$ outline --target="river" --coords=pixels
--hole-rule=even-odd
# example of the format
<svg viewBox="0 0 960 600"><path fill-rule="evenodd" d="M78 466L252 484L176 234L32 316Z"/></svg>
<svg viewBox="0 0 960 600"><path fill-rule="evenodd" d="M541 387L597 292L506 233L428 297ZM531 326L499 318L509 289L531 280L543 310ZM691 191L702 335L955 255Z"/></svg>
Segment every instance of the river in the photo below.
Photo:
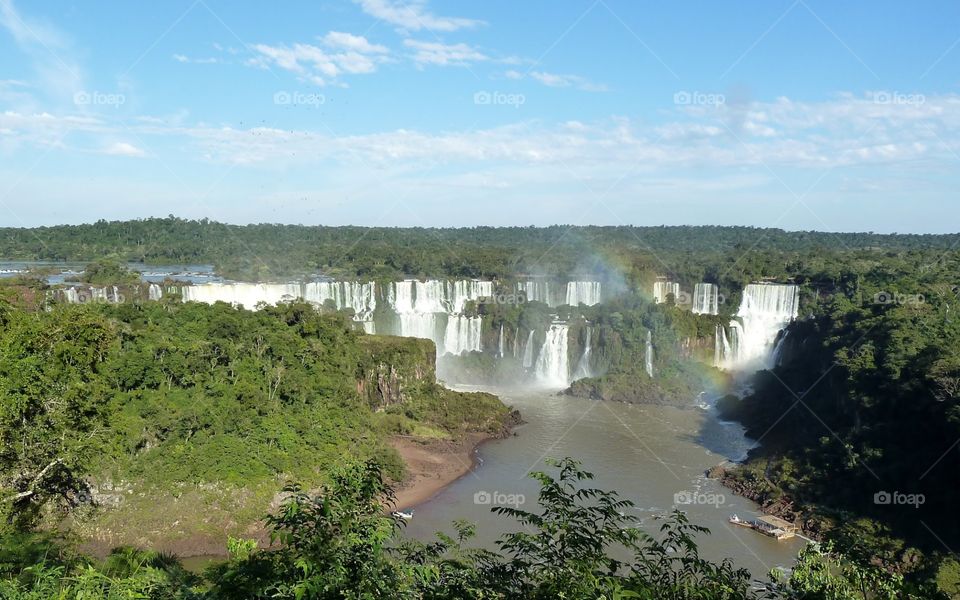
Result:
<svg viewBox="0 0 960 600"><path fill-rule="evenodd" d="M708 527L713 533L697 537L703 556L715 561L729 556L737 566L747 568L756 579L766 579L766 573L774 567L791 565L803 542L798 540L779 541L727 523L732 512L743 518L760 514L753 502L733 495L718 483L703 476L705 470L724 461L742 459L751 444L737 424L719 421L708 410L602 402L557 395L555 391L484 388L521 412L525 422L509 438L487 442L478 449L478 465L470 472L415 509L414 517L407 525L405 534L424 541L433 539L436 531L452 532L452 521L461 517L477 524L478 534L474 544L489 547L500 534L516 528L516 523L491 512L491 504L523 501L519 508L536 511L537 486L528 473L545 468L544 459L570 456L582 461L584 469L595 474L596 487L618 491L622 497L635 502L634 521L654 536L662 523L657 517L670 511L680 494L678 507L687 512L691 522Z"/></svg>

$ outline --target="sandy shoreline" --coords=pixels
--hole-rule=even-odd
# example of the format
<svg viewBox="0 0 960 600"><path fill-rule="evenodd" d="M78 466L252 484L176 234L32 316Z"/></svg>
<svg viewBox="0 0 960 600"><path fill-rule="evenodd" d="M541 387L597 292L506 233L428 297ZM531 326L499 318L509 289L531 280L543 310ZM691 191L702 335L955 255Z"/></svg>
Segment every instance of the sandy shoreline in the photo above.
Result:
<svg viewBox="0 0 960 600"><path fill-rule="evenodd" d="M444 488L471 471L477 463L477 451L482 443L495 437L485 433L466 433L460 441L435 440L426 442L408 437L396 436L390 439L391 446L398 452L406 465L408 476L406 480L396 485L396 507L406 510L415 507L430 499Z"/></svg>

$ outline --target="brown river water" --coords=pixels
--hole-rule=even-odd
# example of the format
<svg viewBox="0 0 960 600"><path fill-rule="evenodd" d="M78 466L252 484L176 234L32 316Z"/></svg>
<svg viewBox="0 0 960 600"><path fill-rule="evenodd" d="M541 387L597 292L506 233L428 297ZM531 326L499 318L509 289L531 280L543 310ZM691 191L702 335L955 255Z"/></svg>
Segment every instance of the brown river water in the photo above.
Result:
<svg viewBox="0 0 960 600"><path fill-rule="evenodd" d="M731 513L747 519L760 514L756 505L703 476L706 469L726 461L741 460L752 445L738 424L719 421L711 412L692 403L690 408L612 403L560 396L553 390L487 389L521 412L525 422L509 438L489 441L478 448L476 468L415 509L413 518L407 522L406 535L425 541L433 539L436 531L453 532L452 521L462 518L477 524L478 534L472 545L494 548L493 543L502 534L520 527L513 521L490 512L493 505L516 505L525 510L536 511L537 486L528 473L546 468L545 458L573 457L581 461L585 469L595 475L596 488L614 490L637 506L627 515L653 536L663 522L657 518L677 507L686 512L692 522L710 528L711 534L697 537L702 556L716 561L730 556L736 566L747 568L756 579L766 580L766 573L774 567L789 567L804 542L798 539L779 541L727 522Z"/></svg>

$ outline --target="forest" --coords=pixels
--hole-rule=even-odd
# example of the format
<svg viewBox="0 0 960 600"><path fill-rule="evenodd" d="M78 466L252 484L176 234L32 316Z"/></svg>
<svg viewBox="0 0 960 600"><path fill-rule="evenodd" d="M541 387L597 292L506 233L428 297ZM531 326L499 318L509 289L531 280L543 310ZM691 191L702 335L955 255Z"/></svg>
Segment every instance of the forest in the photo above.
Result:
<svg viewBox="0 0 960 600"><path fill-rule="evenodd" d="M211 263L229 277L260 279L317 276L372 279L425 276L503 278L596 276L611 293L600 305L580 309L597 330L601 375L578 382L567 392L605 401L658 402L687 395L716 372L704 362L716 324L735 317L743 284L761 279L798 284L801 316L788 327L780 361L756 375L745 397L726 396L719 404L725 416L742 422L758 444L745 464L721 474L725 484L775 513L794 519L824 541L805 550L793 572L773 576L760 591L733 565L702 560L692 539L698 527L673 514L655 540L619 521L622 505L614 492L593 489L577 463L565 460L536 475L542 487L540 513L504 512L522 527L501 540L496 553L469 547L470 524L429 544L410 544L384 505L404 467L384 439L398 430L453 437L468 431L502 431L510 412L491 395L450 392L433 382L433 344L361 334L345 314L294 303L256 311L164 301L24 309L14 302L0 307L0 486L5 492L0 597L88 597L330 598L351 597L472 598L619 598L960 598L957 519L960 423L960 262L953 250L960 236L837 234L737 228L528 228L445 230L331 228L269 225L237 226L169 218L28 230L2 229L0 247L5 258ZM51 521L113 525L133 515L87 516L89 498L109 502L118 482L139 478L159 493L131 506L148 515L155 499L181 481L217 482L205 497L217 524L260 517L251 508L278 487L280 475L291 480L284 502L267 516L275 546L233 534L229 561L202 575L185 570L174 557L122 547L100 561L49 535ZM694 315L673 300L654 306L647 290L658 275L689 286L702 281L717 283L725 299L718 316ZM360 385L386 361L406 374L398 402ZM545 307L480 306L488 330L538 317ZM661 379L651 381L641 370L646 331L652 331ZM250 503L227 502L226 490L242 481L253 492ZM110 267L90 270L99 284L125 275ZM476 354L459 365L485 373L487 358ZM883 501L884 494L923 497L912 505ZM414 365L431 369L418 379Z"/></svg>

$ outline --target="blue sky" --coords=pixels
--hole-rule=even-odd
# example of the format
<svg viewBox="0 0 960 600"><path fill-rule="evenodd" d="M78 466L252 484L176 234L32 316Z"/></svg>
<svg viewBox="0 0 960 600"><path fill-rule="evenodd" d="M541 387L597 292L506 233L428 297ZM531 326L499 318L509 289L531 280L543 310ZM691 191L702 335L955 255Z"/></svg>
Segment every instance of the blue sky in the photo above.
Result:
<svg viewBox="0 0 960 600"><path fill-rule="evenodd" d="M154 2L0 2L0 225L27 226L173 214L231 222L431 226L585 224L740 224L798 229L933 232L958 231L960 209L955 192L960 177L960 4L953 2L829 2L817 0L659 3L607 0L552 2L385 0L268 3L201 0Z"/></svg>

